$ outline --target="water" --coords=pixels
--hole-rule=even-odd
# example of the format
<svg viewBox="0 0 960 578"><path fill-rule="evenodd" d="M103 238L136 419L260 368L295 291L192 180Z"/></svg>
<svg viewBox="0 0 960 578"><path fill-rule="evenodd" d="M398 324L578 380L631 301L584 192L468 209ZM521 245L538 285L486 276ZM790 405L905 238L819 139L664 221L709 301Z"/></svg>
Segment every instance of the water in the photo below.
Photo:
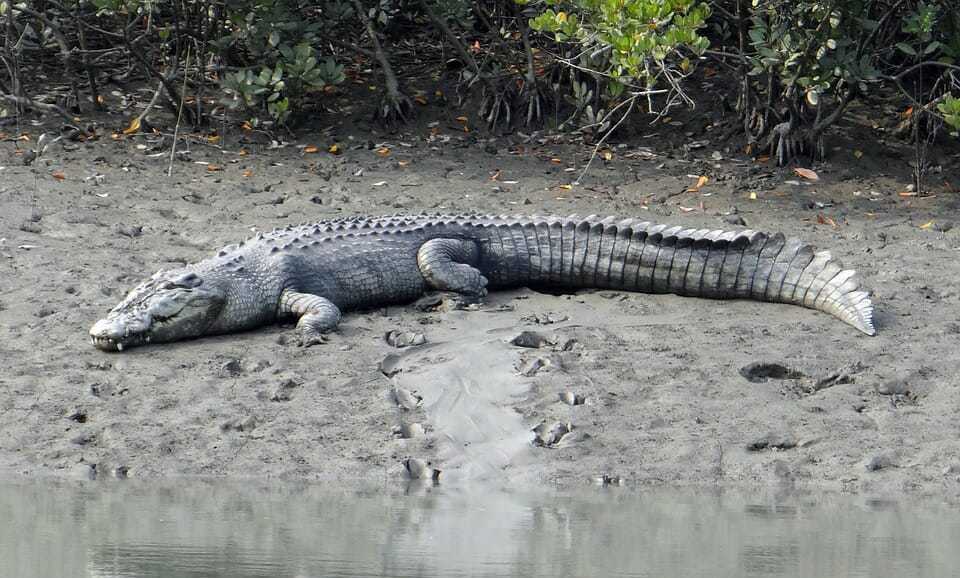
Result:
<svg viewBox="0 0 960 578"><path fill-rule="evenodd" d="M960 509L937 502L882 502L859 497L629 490L624 488L594 489L564 494L549 491L505 492L420 487L370 491L335 491L325 486L183 480L163 483L105 482L76 484L27 481L0 483L0 576L20 578L74 576L252 577L399 576L586 576L713 577L728 576L827 577L960 576Z"/></svg>

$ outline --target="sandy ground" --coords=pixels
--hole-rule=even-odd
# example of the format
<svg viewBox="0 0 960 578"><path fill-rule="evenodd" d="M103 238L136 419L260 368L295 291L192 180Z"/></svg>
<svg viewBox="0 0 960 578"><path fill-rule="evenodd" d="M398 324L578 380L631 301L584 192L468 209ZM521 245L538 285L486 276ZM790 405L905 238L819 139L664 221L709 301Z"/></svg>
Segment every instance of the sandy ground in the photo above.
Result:
<svg viewBox="0 0 960 578"><path fill-rule="evenodd" d="M960 230L952 227L957 208L957 153L937 151L934 198L900 196L909 181L908 148L866 130L847 140L834 136L830 164L814 167L821 179L815 183L713 144L686 151L657 135L671 134L683 143L711 137L704 122L663 126L614 146L611 160L598 159L580 186L568 187L592 152L587 145L536 138L480 136L432 109L398 135L375 135L349 116L328 118L277 149L259 135L225 134L216 145L194 143L167 175L170 138L109 136L126 122L122 115L103 119L97 141L59 141L37 163L25 166L12 138L0 145L0 434L0 471L21 475L167 477L189 475L401 482L405 457L424 458L443 470L442 483L583 484L601 476L620 477L629 484L783 484L854 491L960 493L960 383L958 375ZM476 310L428 311L405 306L350 313L327 345L297 348L290 327L266 327L256 331L109 354L90 347L86 330L132 286L158 269L196 260L259 229L341 215L423 210L450 212L615 214L690 226L731 228L739 217L749 228L784 231L834 251L874 289L879 335L870 339L823 313L780 305L597 291L554 296L525 289L493 294ZM573 430L551 447L535 446L533 428L543 422L571 424ZM391 329L424 334L426 345L397 349L383 339ZM410 411L399 409L389 393L394 385L418 392L424 404ZM508 343L523 330L539 331L553 342L537 350ZM425 436L399 440L393 430L410 421L424 424ZM53 120L24 129L33 136L60 127ZM558 395L567 391L584 397L583 405L564 405ZM690 192L700 174L711 181ZM380 369L385 364L398 372L390 379ZM342 155L324 152L338 142Z"/></svg>

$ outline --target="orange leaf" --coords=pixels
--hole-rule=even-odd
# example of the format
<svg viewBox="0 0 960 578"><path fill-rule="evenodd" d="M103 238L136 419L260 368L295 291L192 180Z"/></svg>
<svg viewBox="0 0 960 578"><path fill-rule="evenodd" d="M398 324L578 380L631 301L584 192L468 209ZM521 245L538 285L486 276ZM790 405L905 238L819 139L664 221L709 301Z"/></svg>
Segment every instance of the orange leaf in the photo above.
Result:
<svg viewBox="0 0 960 578"><path fill-rule="evenodd" d="M303 152L309 154L316 153L319 151L318 147L311 145L307 145L309 146L304 147Z"/></svg>
<svg viewBox="0 0 960 578"><path fill-rule="evenodd" d="M328 148L328 152L331 154L337 155L341 154L341 150L338 144L333 144Z"/></svg>
<svg viewBox="0 0 960 578"><path fill-rule="evenodd" d="M687 192L697 192L705 185L709 182L709 177L704 175L700 175L698 179L696 184L691 187L687 189Z"/></svg>
<svg viewBox="0 0 960 578"><path fill-rule="evenodd" d="M249 121L244 121L241 126L242 129L246 131L250 131L254 129L253 128Z"/></svg>
<svg viewBox="0 0 960 578"><path fill-rule="evenodd" d="M898 191L898 196L903 197L913 197L917 196L917 193L913 191L900 191L899 193Z"/></svg>
<svg viewBox="0 0 960 578"><path fill-rule="evenodd" d="M388 147L381 147L376 150L377 154L382 157L385 157L389 155L391 151Z"/></svg>
<svg viewBox="0 0 960 578"><path fill-rule="evenodd" d="M468 122L468 117L466 116L458 116L457 118L456 116L456 120L462 123L464 123Z"/></svg>
<svg viewBox="0 0 960 578"><path fill-rule="evenodd" d="M837 227L837 223L831 218L822 214L818 213L817 216L817 220L818 224L824 224L829 225L833 227Z"/></svg>
<svg viewBox="0 0 960 578"><path fill-rule="evenodd" d="M794 173L799 176L806 179L813 181L818 181L820 176L814 171L809 169L797 167L793 169Z"/></svg>
<svg viewBox="0 0 960 578"><path fill-rule="evenodd" d="M398 164L399 167L404 167L409 165L409 161L405 160L399 160L397 164Z"/></svg>
<svg viewBox="0 0 960 578"><path fill-rule="evenodd" d="M215 172L223 170L221 169L223 168L218 165L214 164L208 164L205 169L209 172Z"/></svg>
<svg viewBox="0 0 960 578"><path fill-rule="evenodd" d="M559 158L551 158L550 161L551 163L559 165L560 163L561 165L563 161Z"/></svg>
<svg viewBox="0 0 960 578"><path fill-rule="evenodd" d="M132 119L127 128L123 129L123 134L127 135L131 135L136 133L140 130L141 124L140 118L138 117L133 119Z"/></svg>
<svg viewBox="0 0 960 578"><path fill-rule="evenodd" d="M55 179L59 181L63 181L66 177L65 177L64 173L58 171L54 171L51 176Z"/></svg>
<svg viewBox="0 0 960 578"><path fill-rule="evenodd" d="M766 163L770 159L769 155L761 155L756 158L756 162L762 163Z"/></svg>
<svg viewBox="0 0 960 578"><path fill-rule="evenodd" d="M489 180L494 181L498 180L500 178L501 174L501 170L498 169L497 171L490 176Z"/></svg>
<svg viewBox="0 0 960 578"><path fill-rule="evenodd" d="M570 184L563 184L559 185L559 189L570 190L574 187Z"/></svg>
<svg viewBox="0 0 960 578"><path fill-rule="evenodd" d="M418 95L414 97L414 101L421 105L426 105L428 102L426 98L421 95Z"/></svg>
<svg viewBox="0 0 960 578"><path fill-rule="evenodd" d="M238 155L241 156L247 156L249 153L247 149L243 148L239 151Z"/></svg>
<svg viewBox="0 0 960 578"><path fill-rule="evenodd" d="M248 178L253 176L253 171L249 169L245 169L242 174L243 176Z"/></svg>

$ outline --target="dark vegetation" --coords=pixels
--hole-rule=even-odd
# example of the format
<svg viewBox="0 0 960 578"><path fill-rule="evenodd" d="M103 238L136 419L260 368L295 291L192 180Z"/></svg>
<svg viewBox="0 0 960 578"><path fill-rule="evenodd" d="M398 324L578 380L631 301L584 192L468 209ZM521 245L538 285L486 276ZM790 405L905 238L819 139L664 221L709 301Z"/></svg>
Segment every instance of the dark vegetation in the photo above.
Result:
<svg viewBox="0 0 960 578"><path fill-rule="evenodd" d="M324 110L324 101L351 82L362 83L357 71L378 71L376 119L391 129L411 120L418 104L441 100L451 107L468 107L493 131L548 129L580 132L599 145L613 132L707 98L724 112L725 138L740 140L750 153L771 155L781 166L801 158L823 158L825 133L855 101L894 99L901 114L901 134L913 142L916 189L922 193L927 147L937 139L956 137L960 123L960 0L945 0L547 0L32 0L20 2L1 1L0 88L6 118L19 120L26 111L60 115L71 125L102 106L104 92L133 83L147 83L154 92L151 104L166 106L180 122L195 127L235 122L264 131L289 130L307 116ZM410 92L404 81L410 77L429 78L439 87L435 93ZM123 132L149 130L150 105ZM720 78L721 93L692 90L707 78Z"/></svg>

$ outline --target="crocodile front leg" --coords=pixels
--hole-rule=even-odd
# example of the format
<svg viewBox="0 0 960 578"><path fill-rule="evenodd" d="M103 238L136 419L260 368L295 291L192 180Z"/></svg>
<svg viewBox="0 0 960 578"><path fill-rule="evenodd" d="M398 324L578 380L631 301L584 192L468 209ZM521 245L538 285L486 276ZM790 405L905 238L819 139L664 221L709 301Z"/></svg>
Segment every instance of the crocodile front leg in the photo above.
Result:
<svg viewBox="0 0 960 578"><path fill-rule="evenodd" d="M281 294L278 312L281 316L290 315L299 316L297 327L300 333L300 345L309 346L325 342L323 334L335 330L341 318L341 313L338 307L326 298L317 295L286 290Z"/></svg>
<svg viewBox="0 0 960 578"><path fill-rule="evenodd" d="M480 252L477 243L473 241L453 238L437 238L424 243L418 251L417 261L421 274L429 286L440 291L452 291L473 299L483 297L486 293L487 280L475 266L479 261Z"/></svg>

